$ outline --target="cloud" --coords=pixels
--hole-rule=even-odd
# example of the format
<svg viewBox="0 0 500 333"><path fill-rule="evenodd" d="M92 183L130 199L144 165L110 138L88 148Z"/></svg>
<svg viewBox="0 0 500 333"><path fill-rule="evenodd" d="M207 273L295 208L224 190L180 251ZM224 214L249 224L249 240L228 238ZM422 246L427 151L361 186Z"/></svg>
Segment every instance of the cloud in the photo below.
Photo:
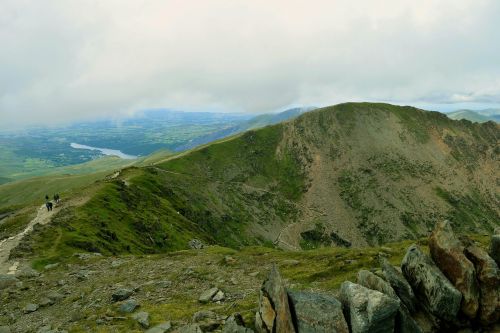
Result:
<svg viewBox="0 0 500 333"><path fill-rule="evenodd" d="M296 1L226 0L203 1L51 0L1 0L0 8L0 121L4 124L68 121L98 117L114 117L145 108L163 107L192 110L212 109L241 112L265 112L291 105L324 105L354 100L373 100L412 103L446 104L463 102L500 103L500 44L498 40L500 3L494 0L364 1Z"/></svg>

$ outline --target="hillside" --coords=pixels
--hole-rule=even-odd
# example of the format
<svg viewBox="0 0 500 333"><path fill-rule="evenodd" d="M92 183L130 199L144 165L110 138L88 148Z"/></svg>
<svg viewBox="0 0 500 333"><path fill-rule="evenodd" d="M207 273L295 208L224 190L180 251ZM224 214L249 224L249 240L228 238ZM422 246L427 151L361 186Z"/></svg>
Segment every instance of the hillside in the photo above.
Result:
<svg viewBox="0 0 500 333"><path fill-rule="evenodd" d="M294 249L328 246L364 246L420 237L427 234L436 221L449 218L458 230L466 232L489 232L499 223L498 158L499 125L490 122L482 124L454 121L439 113L385 104L349 103L312 111L293 121L250 131L230 139L200 148L152 166L125 169L117 178L103 181L96 185L95 194L83 206L63 208L55 217L52 224L33 234L15 254L32 253L48 258L77 251L97 251L104 254L160 252L185 248L187 240L194 238L231 247L258 244Z"/></svg>
<svg viewBox="0 0 500 333"><path fill-rule="evenodd" d="M474 110L476 111L470 110L465 109L463 110L459 110L447 113L446 115L450 118L455 120L459 120L463 119L468 120L474 122L478 122L480 123L489 121L500 122L500 110L496 109Z"/></svg>

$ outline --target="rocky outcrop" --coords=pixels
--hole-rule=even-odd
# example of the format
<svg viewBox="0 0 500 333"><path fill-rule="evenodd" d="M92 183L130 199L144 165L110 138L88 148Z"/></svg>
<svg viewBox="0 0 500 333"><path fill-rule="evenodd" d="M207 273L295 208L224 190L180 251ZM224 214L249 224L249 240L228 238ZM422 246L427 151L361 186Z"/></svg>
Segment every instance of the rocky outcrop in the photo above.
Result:
<svg viewBox="0 0 500 333"><path fill-rule="evenodd" d="M437 267L432 260L419 249L416 245L411 245L402 261L402 271L405 277L410 284L418 298L421 300L425 308L432 314L446 321L453 321L456 317L460 307L462 297L461 293L457 290Z"/></svg>
<svg viewBox="0 0 500 333"><path fill-rule="evenodd" d="M429 239L429 247L432 258L439 268L444 274L461 293L463 297L461 305L461 309L464 314L471 319L475 318L479 305L479 289L476 280L476 274L474 266L470 260L464 255L464 247L454 233L448 220L437 223Z"/></svg>
<svg viewBox="0 0 500 333"><path fill-rule="evenodd" d="M415 294L414 294L413 290L404 276L389 263L385 258L381 257L380 260L383 275L407 309L411 313L415 312L417 307Z"/></svg>
<svg viewBox="0 0 500 333"><path fill-rule="evenodd" d="M385 332L393 332L395 325L395 317L400 304L399 300L393 298L385 295L381 292L369 289L346 280L341 286L340 293L340 298L345 310L345 315L349 323L352 333Z"/></svg>
<svg viewBox="0 0 500 333"><path fill-rule="evenodd" d="M342 311L342 305L338 300L331 296L308 292L288 291L292 312L294 315L297 331L301 333L328 333L332 332L345 333L349 333L349 330Z"/></svg>
<svg viewBox="0 0 500 333"><path fill-rule="evenodd" d="M491 238L490 251L490 255L499 267L500 265L500 227L496 228L494 233Z"/></svg>
<svg viewBox="0 0 500 333"><path fill-rule="evenodd" d="M288 296L277 268L274 264L270 273L270 274L263 284L260 292L259 305L259 309L256 315L256 328L258 332L263 332L267 333L276 332L285 333L296 332L293 323L288 300Z"/></svg>
<svg viewBox="0 0 500 333"><path fill-rule="evenodd" d="M498 322L500 318L500 274L498 266L492 258L483 250L477 246L471 245L465 249L465 254L470 261L474 264L478 281L480 286L479 317L481 324L486 325L492 324Z"/></svg>
<svg viewBox="0 0 500 333"><path fill-rule="evenodd" d="M245 324L240 314L237 313L232 315L227 319L223 329L222 333L253 333L253 330L249 328L245 327Z"/></svg>

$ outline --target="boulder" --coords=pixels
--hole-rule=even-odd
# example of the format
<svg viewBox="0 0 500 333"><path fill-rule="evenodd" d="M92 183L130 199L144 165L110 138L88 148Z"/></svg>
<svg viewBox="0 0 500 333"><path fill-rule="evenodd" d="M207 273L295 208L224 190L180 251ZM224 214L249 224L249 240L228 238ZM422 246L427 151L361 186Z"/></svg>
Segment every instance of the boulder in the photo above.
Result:
<svg viewBox="0 0 500 333"><path fill-rule="evenodd" d="M479 320L484 325L494 324L500 320L500 272L497 264L486 252L477 246L472 245L465 248L465 254L470 261L474 264L476 271L476 275L479 282L480 291L479 312Z"/></svg>
<svg viewBox="0 0 500 333"><path fill-rule="evenodd" d="M227 319L223 329L221 333L253 333L253 330L249 328L246 328L243 319L240 314L236 313L236 314L232 315Z"/></svg>
<svg viewBox="0 0 500 333"><path fill-rule="evenodd" d="M131 313L133 312L140 306L138 302L134 299L129 299L120 305L119 310L120 312L125 313Z"/></svg>
<svg viewBox="0 0 500 333"><path fill-rule="evenodd" d="M206 332L210 332L216 329L221 325L221 321L216 313L212 311L202 310L195 313L192 318L193 322L199 325L202 331Z"/></svg>
<svg viewBox="0 0 500 333"><path fill-rule="evenodd" d="M378 291L400 302L400 300L391 285L380 277L369 271L365 270L360 270L357 276L357 280L358 284L370 289ZM421 330L416 322L414 321L404 303L400 303L400 307L397 313L395 323L395 328L397 332L406 333L414 333L421 332Z"/></svg>
<svg viewBox="0 0 500 333"><path fill-rule="evenodd" d="M143 328L148 328L149 326L149 313L147 312L142 311L133 315L132 318L138 322Z"/></svg>
<svg viewBox="0 0 500 333"><path fill-rule="evenodd" d="M215 287L205 291L200 295L198 300L199 300L200 303L206 303L210 302L215 295L219 292L219 288Z"/></svg>
<svg viewBox="0 0 500 333"><path fill-rule="evenodd" d="M41 275L40 274L37 270L36 270L30 267L24 267L16 272L15 276L18 278L22 279L35 278Z"/></svg>
<svg viewBox="0 0 500 333"><path fill-rule="evenodd" d="M384 257L380 259L382 270L382 274L393 289L402 302L411 313L415 312L417 308L416 298L414 293L410 285L403 275L390 264Z"/></svg>
<svg viewBox="0 0 500 333"><path fill-rule="evenodd" d="M350 326L351 332L355 333L359 333L393 332L395 325L395 317L399 307L400 302L378 291L372 290L349 281L342 282L340 293L340 298L344 308L346 318Z"/></svg>
<svg viewBox="0 0 500 333"><path fill-rule="evenodd" d="M5 289L15 284L20 281L13 275L5 274L1 275L0 276L0 290Z"/></svg>
<svg viewBox="0 0 500 333"><path fill-rule="evenodd" d="M117 301L122 301L127 299L132 295L133 291L134 290L123 288L121 288L117 290L112 294L112 300L116 302Z"/></svg>
<svg viewBox="0 0 500 333"><path fill-rule="evenodd" d="M430 257L421 252L415 244L409 247L402 262L402 271L404 276L411 286L418 298L429 312L439 318L449 321L453 321L456 317L460 307L462 296L459 292L436 266Z"/></svg>
<svg viewBox="0 0 500 333"><path fill-rule="evenodd" d="M273 265L269 275L261 287L259 301L259 309L256 315L256 327L258 332L275 332L286 333L295 332L295 328L294 328L286 291L276 265Z"/></svg>
<svg viewBox="0 0 500 333"><path fill-rule="evenodd" d="M29 303L31 304L28 304L24 307L23 312L26 313L31 313L37 311L39 307L37 304Z"/></svg>
<svg viewBox="0 0 500 333"><path fill-rule="evenodd" d="M194 324L188 324L190 325L185 325L180 327L173 332L175 333L203 333L203 332L199 326L200 325Z"/></svg>
<svg viewBox="0 0 500 333"><path fill-rule="evenodd" d="M220 290L218 290L216 294L212 297L212 301L215 302L223 301L225 298L225 293Z"/></svg>
<svg viewBox="0 0 500 333"><path fill-rule="evenodd" d="M189 248L194 249L203 249L204 247L204 246L203 242L197 239L193 239L188 242L188 244Z"/></svg>
<svg viewBox="0 0 500 333"><path fill-rule="evenodd" d="M305 333L332 333L336 332L341 333L349 333L347 324L342 311L342 305L335 297L315 293L292 291L288 291L289 298L292 311L295 315L295 321L298 332Z"/></svg>
<svg viewBox="0 0 500 333"><path fill-rule="evenodd" d="M472 319L476 316L479 306L479 288L476 281L476 274L474 266L470 260L464 255L464 247L460 241L455 235L448 220L437 223L435 228L431 234L429 240L429 247L432 258L438 267L444 274L461 293L463 297L461 307L462 312L468 317Z"/></svg>
<svg viewBox="0 0 500 333"><path fill-rule="evenodd" d="M164 322L166 323L161 323L145 331L145 333L164 333L170 330L171 328L172 327L170 322Z"/></svg>

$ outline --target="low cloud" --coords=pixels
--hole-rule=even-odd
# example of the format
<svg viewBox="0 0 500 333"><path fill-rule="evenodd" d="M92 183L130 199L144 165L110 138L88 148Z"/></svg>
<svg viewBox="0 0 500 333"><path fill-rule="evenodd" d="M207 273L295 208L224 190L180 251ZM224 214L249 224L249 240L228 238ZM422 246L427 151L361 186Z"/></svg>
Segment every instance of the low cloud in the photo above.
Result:
<svg viewBox="0 0 500 333"><path fill-rule="evenodd" d="M378 1L249 1L153 1L75 1L3 0L0 4L0 116L3 126L69 121L99 117L118 117L141 109L163 107L187 110L215 110L241 112L270 112L290 105L325 105L348 101L370 100L433 105L460 103L500 103L500 45L498 41L500 2L494 0Z"/></svg>

